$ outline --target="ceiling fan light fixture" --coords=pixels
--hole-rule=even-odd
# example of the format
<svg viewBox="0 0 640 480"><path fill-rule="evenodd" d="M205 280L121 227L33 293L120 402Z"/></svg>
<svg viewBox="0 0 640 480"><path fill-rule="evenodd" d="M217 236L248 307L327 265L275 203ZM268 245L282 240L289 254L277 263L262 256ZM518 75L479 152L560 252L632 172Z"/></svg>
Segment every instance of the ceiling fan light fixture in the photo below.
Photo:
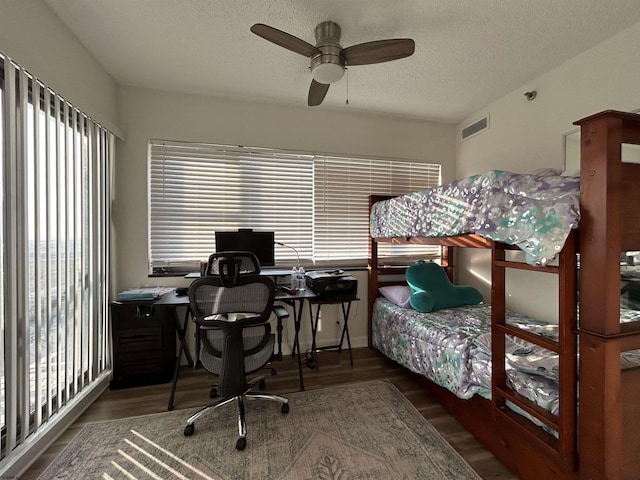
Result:
<svg viewBox="0 0 640 480"><path fill-rule="evenodd" d="M337 82L344 76L345 66L345 61L341 54L341 47L338 45L321 45L317 47L322 53L312 57L310 66L312 71L312 77L316 82L324 84L329 84Z"/></svg>
<svg viewBox="0 0 640 480"><path fill-rule="evenodd" d="M317 25L315 29L316 46L312 45L305 41L290 34L264 24L257 23L250 28L253 33L279 46L311 59L310 67L313 79L309 88L308 101L308 106L316 106L321 104L331 84L339 81L344 75L347 66L366 65L387 62L411 56L415 50L415 42L408 38L379 40L357 44L343 49L340 43L341 29L335 22L325 21Z"/></svg>
<svg viewBox="0 0 640 480"><path fill-rule="evenodd" d="M320 83L325 84L329 84L334 83L340 80L344 75L345 70L341 65L333 63L322 63L314 67L312 71L312 76L314 80Z"/></svg>

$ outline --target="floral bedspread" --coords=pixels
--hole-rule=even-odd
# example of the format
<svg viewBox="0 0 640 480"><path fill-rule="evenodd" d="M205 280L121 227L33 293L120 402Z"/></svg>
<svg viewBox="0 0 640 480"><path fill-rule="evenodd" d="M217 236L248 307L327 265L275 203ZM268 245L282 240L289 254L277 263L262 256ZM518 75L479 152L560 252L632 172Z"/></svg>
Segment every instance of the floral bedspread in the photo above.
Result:
<svg viewBox="0 0 640 480"><path fill-rule="evenodd" d="M424 314L409 308L402 308L381 297L374 302L372 321L372 345L390 359L446 388L460 398L467 399L477 394L489 399L491 394L491 306L482 304L440 310ZM520 339L506 336L506 369L508 385L517 392L553 414L557 414L559 405L558 380L558 354ZM509 312L507 316L507 323L554 340L558 339L558 326L535 320L526 316ZM637 368L640 364L640 350L621 352L621 368ZM621 322L637 321L640 317L640 311L621 308ZM533 421L540 424L531 417L521 412Z"/></svg>
<svg viewBox="0 0 640 480"><path fill-rule="evenodd" d="M373 207L370 218L370 230L373 238L406 237L443 237L469 233L474 233L489 239L517 246L525 252L527 263L534 265L545 265L552 261L562 248L572 228L577 228L580 217L579 206L579 178L555 175L517 174L499 170L493 170L430 189L423 190L376 203Z"/></svg>
<svg viewBox="0 0 640 480"><path fill-rule="evenodd" d="M491 394L491 367L490 348L491 306L482 304L439 310L427 314L396 306L382 297L375 300L372 321L372 344L386 356L416 373L423 375L442 387L446 388L460 398L467 399L476 394L489 398ZM553 380L554 368L549 366L549 375L530 374L530 359L518 370L508 359L506 372L509 385L517 392L555 414L558 408L558 391L557 382ZM547 324L519 314L509 313L507 322L529 330L547 329ZM534 350L536 355L541 354L541 350ZM510 351L518 358L518 352Z"/></svg>

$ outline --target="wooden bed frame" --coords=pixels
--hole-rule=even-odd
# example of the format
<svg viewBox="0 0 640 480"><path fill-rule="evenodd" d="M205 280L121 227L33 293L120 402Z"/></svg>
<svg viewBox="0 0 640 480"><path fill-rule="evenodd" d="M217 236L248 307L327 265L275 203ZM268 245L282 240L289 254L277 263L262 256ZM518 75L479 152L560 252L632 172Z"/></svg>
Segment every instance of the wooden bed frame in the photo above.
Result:
<svg viewBox="0 0 640 480"><path fill-rule="evenodd" d="M576 122L581 128L581 219L578 231L573 231L560 254L557 266L536 267L520 262L508 261L504 251L511 247L472 235L444 238L371 238L370 243L369 280L369 343L371 347L371 319L372 307L380 286L400 283L405 268L379 265L377 247L379 242L435 244L442 246L442 265L453 280L453 247L491 248L492 295L492 401L478 397L463 401L447 390L421 377L425 390L434 397L507 466L523 479L631 479L640 477L640 415L635 411L640 404L640 367L621 370L620 352L640 348L640 321L620 324L620 251L640 250L640 165L621 162L622 143L640 145L640 115L614 111L605 111ZM512 268L558 274L559 338L554 342L505 324L505 270ZM505 334L515 335L559 354L559 415L552 415L506 386L505 361ZM549 434L506 406L510 401L558 432L558 437ZM370 196L370 205L390 197ZM578 282L578 254L580 262Z"/></svg>

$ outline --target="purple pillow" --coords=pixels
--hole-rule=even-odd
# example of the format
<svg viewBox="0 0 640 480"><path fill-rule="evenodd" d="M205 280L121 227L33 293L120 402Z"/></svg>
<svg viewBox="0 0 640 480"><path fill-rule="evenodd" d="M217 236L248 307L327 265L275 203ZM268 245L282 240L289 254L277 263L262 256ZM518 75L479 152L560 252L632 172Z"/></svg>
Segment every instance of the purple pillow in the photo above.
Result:
<svg viewBox="0 0 640 480"><path fill-rule="evenodd" d="M383 286L378 289L381 295L388 300L398 306L405 308L411 308L410 304L410 300L412 293L411 288L407 285L392 285L390 286Z"/></svg>

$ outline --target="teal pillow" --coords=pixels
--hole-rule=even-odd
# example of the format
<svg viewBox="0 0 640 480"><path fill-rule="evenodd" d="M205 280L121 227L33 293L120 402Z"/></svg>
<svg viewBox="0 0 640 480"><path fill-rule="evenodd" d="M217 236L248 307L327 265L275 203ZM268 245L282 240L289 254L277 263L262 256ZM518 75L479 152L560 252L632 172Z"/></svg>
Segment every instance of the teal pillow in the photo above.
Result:
<svg viewBox="0 0 640 480"><path fill-rule="evenodd" d="M419 261L407 269L406 279L412 291L410 302L412 308L421 312L428 312L436 310L480 303L483 299L482 294L472 286L461 286L453 285L449 280L443 268L438 263Z"/></svg>

